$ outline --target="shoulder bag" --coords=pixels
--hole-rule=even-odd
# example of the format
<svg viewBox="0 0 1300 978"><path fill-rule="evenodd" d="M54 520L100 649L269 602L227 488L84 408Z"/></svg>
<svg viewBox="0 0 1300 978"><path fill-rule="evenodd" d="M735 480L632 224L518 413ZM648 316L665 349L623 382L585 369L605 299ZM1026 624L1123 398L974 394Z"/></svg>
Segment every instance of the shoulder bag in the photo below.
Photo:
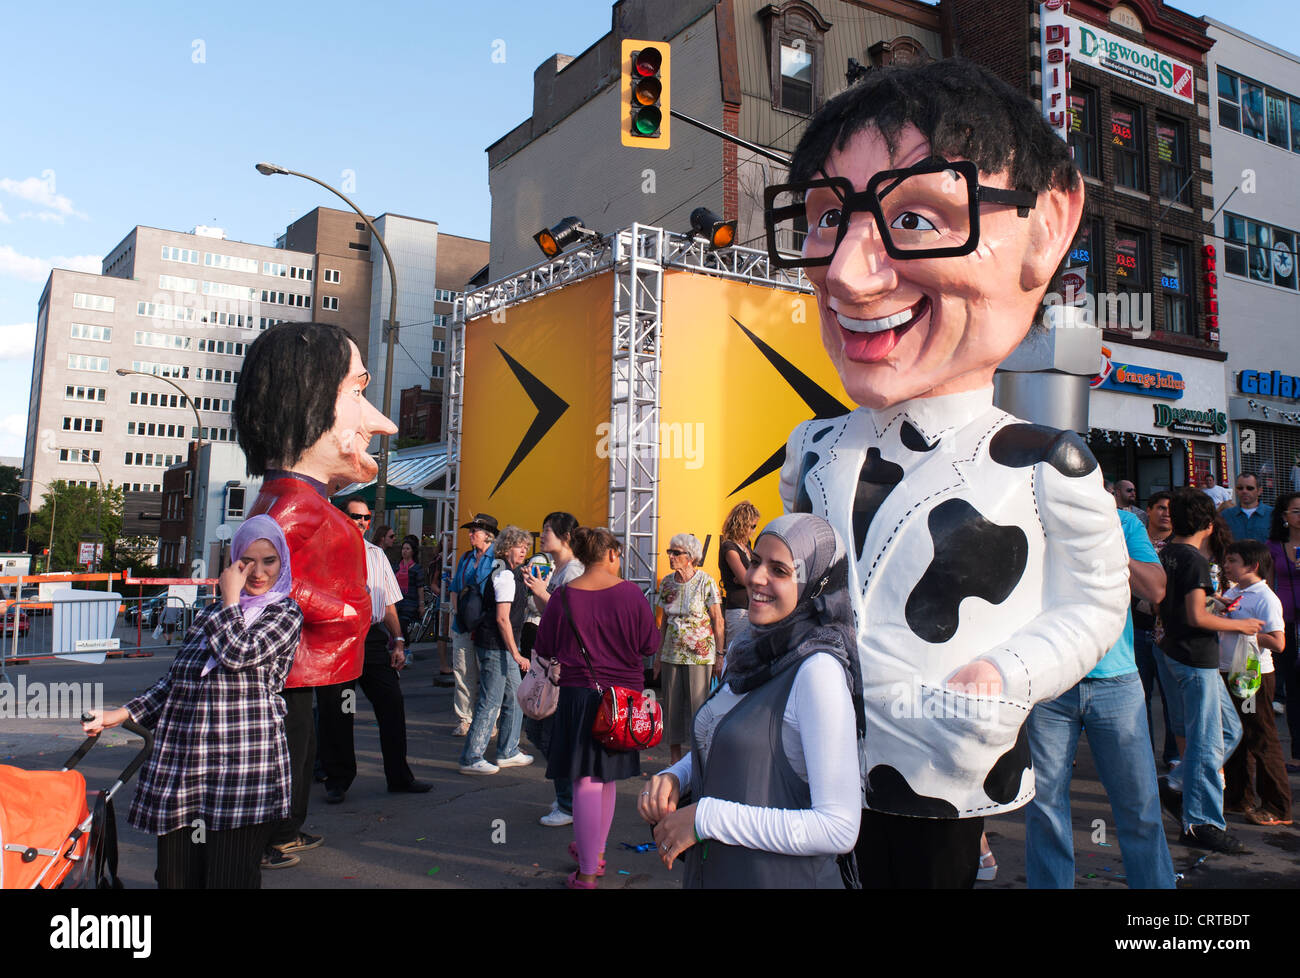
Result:
<svg viewBox="0 0 1300 978"><path fill-rule="evenodd" d="M662 709L654 696L648 696L642 691L619 686L603 688L596 677L591 660L571 615L567 601L566 586L557 590L565 616L576 639L601 700L591 731L593 737L610 751L646 750L659 744L663 735Z"/></svg>

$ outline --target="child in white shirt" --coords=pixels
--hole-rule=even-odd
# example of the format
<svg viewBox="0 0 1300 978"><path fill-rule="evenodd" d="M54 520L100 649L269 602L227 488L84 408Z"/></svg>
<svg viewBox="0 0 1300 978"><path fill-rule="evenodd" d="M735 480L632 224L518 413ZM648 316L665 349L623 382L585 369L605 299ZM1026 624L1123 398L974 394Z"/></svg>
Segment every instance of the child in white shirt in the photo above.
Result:
<svg viewBox="0 0 1300 978"><path fill-rule="evenodd" d="M1271 653L1283 651L1285 625L1282 604L1267 582L1274 570L1267 545L1245 538L1228 546L1224 564L1225 576L1235 584L1222 596L1225 603L1239 602L1227 615L1233 618L1256 618L1266 623L1255 637L1259 647L1261 685L1255 695L1245 701L1231 697L1243 727L1242 741L1225 765L1226 785L1223 810L1242 814L1252 823L1265 826L1292 825L1292 799L1272 707L1275 679ZM1238 637L1235 633L1220 633L1220 669L1226 683ZM1260 805L1254 806L1257 787Z"/></svg>

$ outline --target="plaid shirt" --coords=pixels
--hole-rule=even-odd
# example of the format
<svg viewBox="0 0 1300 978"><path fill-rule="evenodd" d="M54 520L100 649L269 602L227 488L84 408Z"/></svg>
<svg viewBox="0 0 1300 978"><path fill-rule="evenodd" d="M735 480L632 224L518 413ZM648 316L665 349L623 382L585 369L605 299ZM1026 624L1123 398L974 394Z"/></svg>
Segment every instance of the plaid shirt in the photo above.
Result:
<svg viewBox="0 0 1300 978"><path fill-rule="evenodd" d="M136 828L159 836L202 820L207 831L223 831L288 817L290 810L290 768L283 719L287 708L278 694L292 665L304 618L296 602L287 600L268 605L252 626L246 628L239 607L222 608L215 604L199 612L167 675L124 706L137 723L154 729L156 744L143 770L127 821ZM206 677L200 674L210 655L219 661Z"/></svg>

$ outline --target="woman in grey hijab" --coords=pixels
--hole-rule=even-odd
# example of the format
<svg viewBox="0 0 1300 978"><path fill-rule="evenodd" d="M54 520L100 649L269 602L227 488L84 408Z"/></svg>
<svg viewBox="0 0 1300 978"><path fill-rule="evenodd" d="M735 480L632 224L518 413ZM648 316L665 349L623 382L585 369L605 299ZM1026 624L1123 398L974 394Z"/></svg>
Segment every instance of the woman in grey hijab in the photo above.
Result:
<svg viewBox="0 0 1300 978"><path fill-rule="evenodd" d="M838 888L844 886L836 856L852 851L858 831L861 801L858 745L864 729L862 690L844 547L830 524L810 514L792 514L776 519L759 535L747 577L750 600L749 628L732 643L722 684L694 717L692 752L651 780L639 798L639 812L654 828L661 857L669 869L678 857L686 863L684 886L715 888ZM690 795L696 801L678 807Z"/></svg>

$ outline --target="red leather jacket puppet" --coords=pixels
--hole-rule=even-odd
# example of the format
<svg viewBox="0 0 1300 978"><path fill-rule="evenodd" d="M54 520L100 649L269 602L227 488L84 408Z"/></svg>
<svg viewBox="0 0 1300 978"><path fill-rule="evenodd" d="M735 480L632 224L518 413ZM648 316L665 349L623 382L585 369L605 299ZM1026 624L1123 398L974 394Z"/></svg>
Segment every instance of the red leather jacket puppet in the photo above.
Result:
<svg viewBox="0 0 1300 978"><path fill-rule="evenodd" d="M293 323L269 329L249 347L235 400L235 417L239 442L247 457L250 474L267 476L249 515L270 514L283 529L294 569L293 596L305 615L302 636L285 688L331 685L359 678L362 670L364 638L370 626L370 601L367 590L364 544L346 516L328 501L328 485L374 479L378 466L365 450L373 434L396 433L396 427L363 397L369 378L356 345L337 327L314 323Z"/></svg>

